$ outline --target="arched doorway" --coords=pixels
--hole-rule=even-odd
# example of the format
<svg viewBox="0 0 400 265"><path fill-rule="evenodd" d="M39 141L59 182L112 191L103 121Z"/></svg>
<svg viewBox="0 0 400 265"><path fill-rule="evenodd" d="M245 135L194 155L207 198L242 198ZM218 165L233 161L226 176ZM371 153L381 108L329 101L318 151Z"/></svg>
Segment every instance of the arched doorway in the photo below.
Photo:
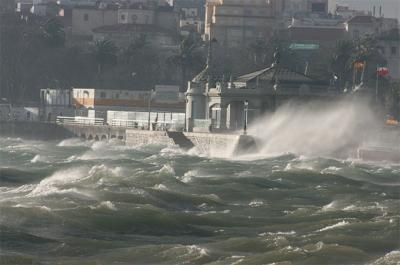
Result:
<svg viewBox="0 0 400 265"><path fill-rule="evenodd" d="M231 101L227 106L226 114L227 118L226 123L228 129L231 130L241 130L244 128L246 111L244 110L247 108L247 125L249 125L258 115L260 111L256 106L253 101L250 100L234 100L236 101ZM247 107L245 105L245 101L249 102L248 103Z"/></svg>

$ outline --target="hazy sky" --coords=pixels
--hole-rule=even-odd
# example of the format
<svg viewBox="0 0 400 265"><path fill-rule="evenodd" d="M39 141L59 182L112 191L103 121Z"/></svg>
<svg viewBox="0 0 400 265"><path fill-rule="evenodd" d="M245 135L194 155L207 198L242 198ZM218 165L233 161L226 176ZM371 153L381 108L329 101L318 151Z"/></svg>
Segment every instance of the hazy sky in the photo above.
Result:
<svg viewBox="0 0 400 265"><path fill-rule="evenodd" d="M379 7L381 5L382 5L383 13L385 17L389 17L396 18L400 20L400 0L334 0L338 4L346 4L350 6L351 8L361 10L372 11L374 5L378 7L376 9L378 13Z"/></svg>

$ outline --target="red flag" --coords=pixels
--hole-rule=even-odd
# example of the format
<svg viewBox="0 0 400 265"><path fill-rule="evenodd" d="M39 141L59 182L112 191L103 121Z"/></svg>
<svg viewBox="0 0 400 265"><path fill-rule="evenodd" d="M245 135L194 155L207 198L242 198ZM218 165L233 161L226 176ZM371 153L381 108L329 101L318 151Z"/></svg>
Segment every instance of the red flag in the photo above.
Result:
<svg viewBox="0 0 400 265"><path fill-rule="evenodd" d="M378 67L377 70L377 74L380 76L385 76L389 74L389 69L386 67Z"/></svg>

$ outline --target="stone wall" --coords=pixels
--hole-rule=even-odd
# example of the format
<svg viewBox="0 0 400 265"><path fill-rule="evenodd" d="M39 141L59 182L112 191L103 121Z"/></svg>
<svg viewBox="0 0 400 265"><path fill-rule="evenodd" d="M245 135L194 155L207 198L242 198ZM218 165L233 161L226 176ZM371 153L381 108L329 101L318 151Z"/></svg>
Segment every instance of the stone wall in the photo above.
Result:
<svg viewBox="0 0 400 265"><path fill-rule="evenodd" d="M173 145L175 144L173 140L168 136L166 131L155 131L139 130L127 129L126 132L126 144L131 146L135 146L145 144L158 144Z"/></svg>
<svg viewBox="0 0 400 265"><path fill-rule="evenodd" d="M77 125L62 125L64 126L62 127L71 132L74 136L84 138L90 140L104 140L116 138L122 140L126 139L126 129L122 127L113 127L104 125L104 126Z"/></svg>
<svg viewBox="0 0 400 265"><path fill-rule="evenodd" d="M102 126L80 125L66 125L60 126L52 123L30 122L0 122L0 136L19 137L48 140L55 139L62 139L74 137L80 137L89 140L106 140L116 138L125 141L126 145L134 146L148 144L177 145L187 150L193 146L200 153L213 156L222 157L229 157L246 152L253 151L256 146L254 139L250 136L235 134L207 133L181 132L152 131L128 129L121 127Z"/></svg>
<svg viewBox="0 0 400 265"><path fill-rule="evenodd" d="M55 140L64 139L68 138L73 137L73 133L72 133L64 128L52 123L37 122L21 121L0 121L0 136L7 137L22 137L27 139L48 140Z"/></svg>
<svg viewBox="0 0 400 265"><path fill-rule="evenodd" d="M212 156L225 157L232 155L239 140L240 135L236 134L223 134L203 133L199 133L185 132L184 134L193 144L198 151L202 153L207 154Z"/></svg>

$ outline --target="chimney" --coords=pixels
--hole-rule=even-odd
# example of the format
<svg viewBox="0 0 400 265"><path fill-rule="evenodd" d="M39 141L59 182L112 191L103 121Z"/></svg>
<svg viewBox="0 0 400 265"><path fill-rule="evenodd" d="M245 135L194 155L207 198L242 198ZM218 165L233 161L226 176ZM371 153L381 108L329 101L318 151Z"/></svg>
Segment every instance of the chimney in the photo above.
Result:
<svg viewBox="0 0 400 265"><path fill-rule="evenodd" d="M382 17L382 6L380 6L379 9L379 17Z"/></svg>
<svg viewBox="0 0 400 265"><path fill-rule="evenodd" d="M376 7L374 4L373 9L373 15L375 18L376 14Z"/></svg>

